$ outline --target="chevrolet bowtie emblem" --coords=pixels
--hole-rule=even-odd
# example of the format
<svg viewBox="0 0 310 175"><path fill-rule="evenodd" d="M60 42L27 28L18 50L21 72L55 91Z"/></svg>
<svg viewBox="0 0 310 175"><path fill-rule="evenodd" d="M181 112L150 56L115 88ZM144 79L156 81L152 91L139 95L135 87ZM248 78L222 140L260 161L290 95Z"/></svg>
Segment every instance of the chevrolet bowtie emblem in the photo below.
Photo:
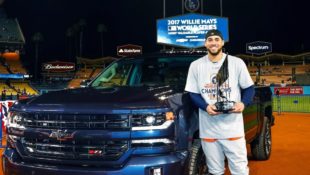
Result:
<svg viewBox="0 0 310 175"><path fill-rule="evenodd" d="M56 131L52 131L49 136L49 138L53 138L60 141L65 141L69 139L72 139L74 136L75 132L72 133L67 131L68 130L54 130Z"/></svg>

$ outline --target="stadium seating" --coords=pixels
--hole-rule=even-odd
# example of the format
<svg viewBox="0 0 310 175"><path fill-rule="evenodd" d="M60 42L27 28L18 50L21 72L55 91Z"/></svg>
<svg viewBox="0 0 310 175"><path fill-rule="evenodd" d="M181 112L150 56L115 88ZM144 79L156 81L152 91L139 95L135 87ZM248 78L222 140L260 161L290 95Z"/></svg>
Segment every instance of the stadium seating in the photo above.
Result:
<svg viewBox="0 0 310 175"><path fill-rule="evenodd" d="M103 69L97 68L95 69L94 69L92 73L90 78L92 79L93 78L97 76Z"/></svg>
<svg viewBox="0 0 310 175"><path fill-rule="evenodd" d="M6 67L1 64L0 65L0 74L8 74L9 73Z"/></svg>
<svg viewBox="0 0 310 175"><path fill-rule="evenodd" d="M87 79L75 78L77 79L73 79L69 82L68 87L69 88L75 88L80 87L80 83L84 80L85 80Z"/></svg>
<svg viewBox="0 0 310 175"><path fill-rule="evenodd" d="M80 83L84 80L92 79L98 75L102 70L101 68L96 68L92 69L88 68L83 68L78 71L77 71L75 76L76 78L71 80L68 85L68 88L75 88L80 87Z"/></svg>
<svg viewBox="0 0 310 175"><path fill-rule="evenodd" d="M32 86L30 86L28 82L12 82L10 83L11 87L12 87L18 92L22 94L23 93L25 93L29 95L29 94L32 95L38 95L37 89L36 91Z"/></svg>
<svg viewBox="0 0 310 175"><path fill-rule="evenodd" d="M17 92L13 89L9 87L6 83L2 82L0 82L0 90L2 94L3 92L7 95L5 96L8 96L12 94L13 95L17 95Z"/></svg>
<svg viewBox="0 0 310 175"><path fill-rule="evenodd" d="M12 73L16 73L27 74L26 70L25 69L22 65L20 61L18 60L6 60L7 64L8 64L9 68L10 69Z"/></svg>
<svg viewBox="0 0 310 175"><path fill-rule="evenodd" d="M83 68L76 72L75 77L75 78L71 80L68 84L68 88L75 88L80 87L80 83L84 80L90 79L93 72L93 69L91 69Z"/></svg>
<svg viewBox="0 0 310 175"><path fill-rule="evenodd" d="M79 69L81 70L77 71L75 77L77 78L84 79L88 79L90 76L93 70L88 68L82 68L84 69Z"/></svg>

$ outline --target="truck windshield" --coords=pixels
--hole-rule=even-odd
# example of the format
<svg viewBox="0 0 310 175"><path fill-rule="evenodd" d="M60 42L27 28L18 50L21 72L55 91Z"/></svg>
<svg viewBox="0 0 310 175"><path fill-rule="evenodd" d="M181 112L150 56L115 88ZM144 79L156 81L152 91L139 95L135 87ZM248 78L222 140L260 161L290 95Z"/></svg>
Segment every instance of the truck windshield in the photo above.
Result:
<svg viewBox="0 0 310 175"><path fill-rule="evenodd" d="M184 57L160 57L128 59L123 59L119 61L113 63L100 74L90 85L92 87L100 87L123 86L140 86L145 85L149 86L162 85L177 85L184 86L186 81L187 75L188 70L190 63L198 58L198 56Z"/></svg>

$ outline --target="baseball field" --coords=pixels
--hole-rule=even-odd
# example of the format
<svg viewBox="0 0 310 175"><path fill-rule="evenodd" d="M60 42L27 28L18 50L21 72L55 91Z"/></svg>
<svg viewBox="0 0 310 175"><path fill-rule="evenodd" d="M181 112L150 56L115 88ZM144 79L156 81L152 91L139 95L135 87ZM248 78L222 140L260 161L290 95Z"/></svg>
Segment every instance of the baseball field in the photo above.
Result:
<svg viewBox="0 0 310 175"><path fill-rule="evenodd" d="M310 111L310 96L305 95L303 96L284 96L274 97L273 100L273 109L274 111L278 111L279 109L284 112L305 112L309 113Z"/></svg>

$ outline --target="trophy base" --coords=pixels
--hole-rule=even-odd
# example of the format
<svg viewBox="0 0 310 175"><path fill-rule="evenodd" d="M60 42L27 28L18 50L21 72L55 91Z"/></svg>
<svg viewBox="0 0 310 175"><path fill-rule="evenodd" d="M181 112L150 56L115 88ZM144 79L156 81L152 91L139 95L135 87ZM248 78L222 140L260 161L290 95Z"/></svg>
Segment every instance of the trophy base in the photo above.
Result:
<svg viewBox="0 0 310 175"><path fill-rule="evenodd" d="M217 109L214 111L225 113L229 113L229 111L233 110L233 109L235 102L233 101L224 101L220 102L216 102L215 105Z"/></svg>

